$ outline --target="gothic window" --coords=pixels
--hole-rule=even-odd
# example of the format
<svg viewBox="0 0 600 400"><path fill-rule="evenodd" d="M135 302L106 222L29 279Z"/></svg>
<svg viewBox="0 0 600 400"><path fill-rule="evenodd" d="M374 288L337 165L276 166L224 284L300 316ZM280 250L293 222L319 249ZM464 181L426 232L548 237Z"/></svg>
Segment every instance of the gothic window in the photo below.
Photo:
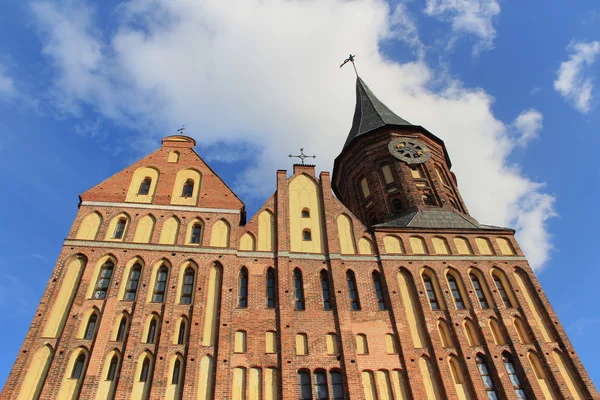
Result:
<svg viewBox="0 0 600 400"><path fill-rule="evenodd" d="M495 387L487 366L482 356L478 355L476 358L476 362L478 370L482 380L487 394L487 398L490 400L499 400L495 391Z"/></svg>
<svg viewBox="0 0 600 400"><path fill-rule="evenodd" d="M305 310L305 305L303 285L302 272L298 269L294 269L294 280L295 302L295 310Z"/></svg>
<svg viewBox="0 0 600 400"><path fill-rule="evenodd" d="M146 177L141 183L138 191L138 195L148 195L150 190L151 183L152 181L150 177Z"/></svg>
<svg viewBox="0 0 600 400"><path fill-rule="evenodd" d="M315 392L316 396L316 400L328 400L329 396L327 382L326 372L322 370L316 370L314 376L315 381L314 384Z"/></svg>
<svg viewBox="0 0 600 400"><path fill-rule="evenodd" d="M140 278L142 268L140 264L136 263L131 269L128 282L126 288L125 296L125 300L129 301L133 301L135 300Z"/></svg>
<svg viewBox="0 0 600 400"><path fill-rule="evenodd" d="M266 276L266 286L267 304L267 308L275 308L275 274L273 268L268 268Z"/></svg>
<svg viewBox="0 0 600 400"><path fill-rule="evenodd" d="M347 281L350 300L352 310L356 311L361 309L360 304L359 296L354 272L349 269L346 274Z"/></svg>
<svg viewBox="0 0 600 400"><path fill-rule="evenodd" d="M322 291L323 301L323 305L325 310L330 310L332 309L330 295L329 280L327 271L323 270L322 270L320 274L321 287Z"/></svg>
<svg viewBox="0 0 600 400"><path fill-rule="evenodd" d="M117 332L116 341L120 342L124 341L127 328L128 318L124 315L121 319L120 323L119 324Z"/></svg>
<svg viewBox="0 0 600 400"><path fill-rule="evenodd" d="M195 278L195 270L191 267L189 267L185 270L183 284L181 295L181 304L191 304L192 302L193 286Z"/></svg>
<svg viewBox="0 0 600 400"><path fill-rule="evenodd" d="M307 370L300 370L298 373L298 386L299 400L313 400L312 393L311 383L310 376L310 372Z"/></svg>
<svg viewBox="0 0 600 400"><path fill-rule="evenodd" d="M431 279L427 274L423 274L423 279L426 290L431 307L434 310L439 310L440 308L435 289L433 283Z"/></svg>
<svg viewBox="0 0 600 400"><path fill-rule="evenodd" d="M168 274L168 268L165 266L161 266L157 273L155 286L153 295L151 300L154 302L162 303L164 300L166 289Z"/></svg>
<svg viewBox="0 0 600 400"><path fill-rule="evenodd" d="M194 181L190 179L189 179L187 180L186 180L183 186L182 193L181 197L192 197L194 188Z"/></svg>
<svg viewBox="0 0 600 400"><path fill-rule="evenodd" d="M461 310L466 308L462 297L460 289L457 282L455 278L452 274L448 273L447 276L448 282L455 302L457 309Z"/></svg>
<svg viewBox="0 0 600 400"><path fill-rule="evenodd" d="M384 165L381 169L385 184L388 185L394 182L394 178L390 167L389 165Z"/></svg>
<svg viewBox="0 0 600 400"><path fill-rule="evenodd" d="M502 281L498 276L494 274L493 277L495 284L500 295L504 303L505 307L510 308L512 307L512 304L507 292Z"/></svg>
<svg viewBox="0 0 600 400"><path fill-rule="evenodd" d="M246 267L242 267L239 274L239 281L238 308L247 308L248 302L248 271Z"/></svg>
<svg viewBox="0 0 600 400"><path fill-rule="evenodd" d="M504 365L516 395L518 399L526 400L526 396L512 361L512 357L507 353L503 353L502 358Z"/></svg>
<svg viewBox="0 0 600 400"><path fill-rule="evenodd" d="M386 308L385 301L381 279L379 272L375 271L374 271L372 275L375 290L378 302L379 311L380 310L385 310Z"/></svg>
<svg viewBox="0 0 600 400"><path fill-rule="evenodd" d="M113 235L113 239L122 239L125 229L127 221L125 218L120 218L117 222Z"/></svg>
<svg viewBox="0 0 600 400"><path fill-rule="evenodd" d="M109 367L106 380L111 381L115 380L116 372L118 364L119 359L117 355L115 354L112 358Z"/></svg>
<svg viewBox="0 0 600 400"><path fill-rule="evenodd" d="M301 213L301 217L304 218L309 218L310 216L310 212L308 208L303 208L305 209L302 209Z"/></svg>
<svg viewBox="0 0 600 400"><path fill-rule="evenodd" d="M182 319L180 323L178 335L177 344L181 345L184 344L186 335L186 323L184 319Z"/></svg>
<svg viewBox="0 0 600 400"><path fill-rule="evenodd" d="M155 343L156 332L157 328L157 318L153 317L155 318L152 318L149 325L146 343Z"/></svg>
<svg viewBox="0 0 600 400"><path fill-rule="evenodd" d="M311 233L310 229L304 229L302 233L302 240L305 241L311 241Z"/></svg>
<svg viewBox="0 0 600 400"><path fill-rule="evenodd" d="M370 196L370 191L367 180L368 179L364 178L360 182L363 195L364 198L366 198Z"/></svg>
<svg viewBox="0 0 600 400"><path fill-rule="evenodd" d="M478 278L475 274L471 273L470 276L471 280L482 309L490 308L489 307L489 305L485 296L485 294Z"/></svg>
<svg viewBox="0 0 600 400"><path fill-rule="evenodd" d="M174 364L171 384L177 385L179 383L179 379L181 366L181 361L178 359L177 358Z"/></svg>
<svg viewBox="0 0 600 400"><path fill-rule="evenodd" d="M144 359L140 375L140 382L145 382L147 381L149 377L150 363L150 359L147 355Z"/></svg>
<svg viewBox="0 0 600 400"><path fill-rule="evenodd" d="M193 244L199 244L200 242L202 230L202 226L200 223L196 223L192 226L190 238L190 243Z"/></svg>
<svg viewBox="0 0 600 400"><path fill-rule="evenodd" d="M415 165L411 165L410 168L412 177L415 179L422 179L423 177L422 172L419 166Z"/></svg>
<svg viewBox="0 0 600 400"><path fill-rule="evenodd" d="M333 400L343 400L345 399L343 391L342 377L340 372L334 371L333 370L330 374L332 388Z"/></svg>
<svg viewBox="0 0 600 400"><path fill-rule="evenodd" d="M96 313L92 313L88 321L84 337L84 339L89 340L93 339L97 322L98 317Z"/></svg>
<svg viewBox="0 0 600 400"><path fill-rule="evenodd" d="M84 366L85 364L86 358L85 354L81 353L77 358L74 365L71 375L71 379L80 379L82 375Z"/></svg>
<svg viewBox="0 0 600 400"><path fill-rule="evenodd" d="M110 284L113 271L114 267L114 264L110 259L103 264L98 277L95 289L94 296L95 299L103 299L106 297L108 289Z"/></svg>

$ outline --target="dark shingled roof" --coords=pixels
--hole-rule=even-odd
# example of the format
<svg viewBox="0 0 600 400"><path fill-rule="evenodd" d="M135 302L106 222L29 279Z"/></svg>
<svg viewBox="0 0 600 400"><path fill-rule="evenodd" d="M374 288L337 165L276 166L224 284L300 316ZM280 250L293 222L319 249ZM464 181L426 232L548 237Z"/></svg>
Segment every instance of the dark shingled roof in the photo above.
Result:
<svg viewBox="0 0 600 400"><path fill-rule="evenodd" d="M455 212L436 210L419 210L404 215L390 221L375 225L375 227L402 227L425 228L442 228L465 229L507 229L505 228L496 227L478 224L477 221Z"/></svg>
<svg viewBox="0 0 600 400"><path fill-rule="evenodd" d="M356 104L352 127L343 148L348 146L355 137L365 134L386 125L401 125L412 126L412 124L398 116L377 98L360 77L357 77L356 84Z"/></svg>

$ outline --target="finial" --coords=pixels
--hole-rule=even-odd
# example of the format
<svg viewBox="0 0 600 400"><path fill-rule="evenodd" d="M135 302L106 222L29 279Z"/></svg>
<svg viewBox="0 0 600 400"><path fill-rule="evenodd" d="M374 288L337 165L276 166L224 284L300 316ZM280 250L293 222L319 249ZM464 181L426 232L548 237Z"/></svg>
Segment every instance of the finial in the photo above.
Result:
<svg viewBox="0 0 600 400"><path fill-rule="evenodd" d="M355 56L355 55L350 54L348 58L340 65L340 68L344 66L346 63L351 62L353 66L357 77L358 77L358 75L356 67L354 62Z"/></svg>
<svg viewBox="0 0 600 400"><path fill-rule="evenodd" d="M177 133L181 135L184 135L186 127L185 129L185 125L182 126L182 127L177 130Z"/></svg>
<svg viewBox="0 0 600 400"><path fill-rule="evenodd" d="M316 157L316 155L305 155L303 152L304 148L300 148L300 155L295 155L289 154L288 158L293 158L293 157L302 159L301 160L301 164L304 165L304 159L307 158L311 158L315 159Z"/></svg>

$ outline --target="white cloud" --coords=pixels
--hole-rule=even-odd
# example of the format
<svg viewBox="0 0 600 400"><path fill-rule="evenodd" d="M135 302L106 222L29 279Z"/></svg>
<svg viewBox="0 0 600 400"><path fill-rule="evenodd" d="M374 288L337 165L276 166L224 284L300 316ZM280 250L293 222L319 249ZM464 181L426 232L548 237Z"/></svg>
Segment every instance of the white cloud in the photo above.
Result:
<svg viewBox="0 0 600 400"><path fill-rule="evenodd" d="M543 126L543 115L537 110L533 109L523 110L513 123L513 127L519 135L517 140L517 144L524 147L533 139L537 138Z"/></svg>
<svg viewBox="0 0 600 400"><path fill-rule="evenodd" d="M9 76L4 65L0 64L0 99L4 98L8 98L13 96L16 94L16 90L13 78Z"/></svg>
<svg viewBox="0 0 600 400"><path fill-rule="evenodd" d="M458 37L462 35L473 35L478 38L478 42L474 47L473 52L477 53L483 50L487 50L493 47L493 41L496 35L496 31L494 27L494 20L499 14L501 10L497 0L427 0L425 11L427 15L438 18L440 20L450 22L454 35L449 43L450 47Z"/></svg>
<svg viewBox="0 0 600 400"><path fill-rule="evenodd" d="M590 66L594 63L596 58L600 52L600 41L594 41L592 42L571 42L567 48L570 54L569 60L562 62L557 72L557 78L554 82L554 88L574 106L578 110L583 113L589 112L591 108L592 93L593 87L593 78L588 71Z"/></svg>
<svg viewBox="0 0 600 400"><path fill-rule="evenodd" d="M275 170L291 166L287 155L301 147L317 155L318 167L331 171L333 159L341 149L351 124L354 102L354 73L351 68L340 69L339 65L349 52L356 54L359 73L381 99L401 116L416 124L421 124L444 139L454 163L462 194L472 214L484 224L519 226L523 247L536 267L540 267L548 256L550 245L544 222L552 215L552 196L543 193L543 187L529 179L507 161L515 145L509 127L494 117L491 108L492 98L484 90L464 88L460 81L448 81L440 91L439 76L421 59L401 64L385 58L379 51L380 42L394 36L394 28L400 20L407 27L407 18L398 7L392 14L386 2L378 0L309 2L243 0L234 2L181 0L176 2L134 0L120 5L118 29L99 34L94 31L93 13L86 9L61 8L46 2L34 4L33 10L43 35L44 52L53 61L57 74L54 90L73 113L81 103L92 105L102 115L116 122L138 127L140 133L137 143L157 143L157 139L184 124L200 144L199 154L219 152L221 143L226 148L246 148L260 152L246 170L240 172L234 186L243 197L266 199L274 190ZM228 160L225 154L211 159Z"/></svg>

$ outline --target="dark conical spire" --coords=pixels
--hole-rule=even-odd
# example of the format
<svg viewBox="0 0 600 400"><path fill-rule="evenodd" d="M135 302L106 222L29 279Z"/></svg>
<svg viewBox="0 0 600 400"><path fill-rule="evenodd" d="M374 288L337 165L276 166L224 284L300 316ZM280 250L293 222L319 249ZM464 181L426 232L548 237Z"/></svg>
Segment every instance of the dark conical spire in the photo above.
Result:
<svg viewBox="0 0 600 400"><path fill-rule="evenodd" d="M352 126L345 143L344 148L348 146L353 141L355 137L365 134L386 125L412 125L407 121L398 116L377 98L361 78L357 76L356 85L356 103Z"/></svg>

